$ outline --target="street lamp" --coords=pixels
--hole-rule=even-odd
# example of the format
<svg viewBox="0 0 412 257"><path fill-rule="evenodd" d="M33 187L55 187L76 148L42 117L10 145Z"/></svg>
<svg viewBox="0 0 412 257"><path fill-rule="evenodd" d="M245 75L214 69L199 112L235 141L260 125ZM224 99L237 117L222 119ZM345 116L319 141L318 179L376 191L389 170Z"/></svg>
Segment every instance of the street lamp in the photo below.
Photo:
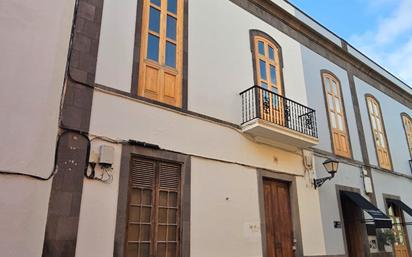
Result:
<svg viewBox="0 0 412 257"><path fill-rule="evenodd" d="M334 177L337 172L339 164L339 162L335 159L327 159L323 164L325 168L330 175L329 177L320 178L318 179L314 179L313 184L314 182L314 188L316 189L322 186L326 181L330 180Z"/></svg>

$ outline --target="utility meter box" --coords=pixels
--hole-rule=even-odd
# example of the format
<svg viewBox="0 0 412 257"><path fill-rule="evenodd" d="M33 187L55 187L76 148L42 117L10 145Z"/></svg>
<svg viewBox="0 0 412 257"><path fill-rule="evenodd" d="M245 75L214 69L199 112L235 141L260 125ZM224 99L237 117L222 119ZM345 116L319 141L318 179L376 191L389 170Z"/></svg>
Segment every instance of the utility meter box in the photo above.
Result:
<svg viewBox="0 0 412 257"><path fill-rule="evenodd" d="M99 160L99 164L105 166L111 166L113 165L114 153L114 147L105 145L101 145L100 148Z"/></svg>

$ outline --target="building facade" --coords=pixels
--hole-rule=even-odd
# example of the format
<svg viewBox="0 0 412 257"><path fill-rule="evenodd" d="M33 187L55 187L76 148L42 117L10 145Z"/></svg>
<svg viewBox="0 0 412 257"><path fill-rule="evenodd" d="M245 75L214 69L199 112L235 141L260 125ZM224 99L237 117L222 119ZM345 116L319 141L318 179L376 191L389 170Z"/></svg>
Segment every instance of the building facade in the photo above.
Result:
<svg viewBox="0 0 412 257"><path fill-rule="evenodd" d="M5 4L7 26L1 28L16 41L31 29L38 29L31 38L49 38L51 45L13 45L14 41L6 42L10 67L2 63L9 86L2 88L2 109L15 111L15 101L25 99L18 115L2 115L4 145L0 165L1 218L0 247L5 256L41 256L216 257L367 256L410 256L412 201L410 197L412 141L412 89L295 7L283 0L79 0L70 4L54 3L56 12L47 12L49 6L26 8L37 17L27 17L18 4ZM331 158L339 161L338 173L322 185L314 180L329 176L322 164ZM37 102L20 90L29 82L36 84ZM23 61L31 73L24 77L14 73ZM36 53L40 56L17 56L16 48ZM33 134L27 133L25 124L33 124ZM50 30L45 23L55 24Z"/></svg>

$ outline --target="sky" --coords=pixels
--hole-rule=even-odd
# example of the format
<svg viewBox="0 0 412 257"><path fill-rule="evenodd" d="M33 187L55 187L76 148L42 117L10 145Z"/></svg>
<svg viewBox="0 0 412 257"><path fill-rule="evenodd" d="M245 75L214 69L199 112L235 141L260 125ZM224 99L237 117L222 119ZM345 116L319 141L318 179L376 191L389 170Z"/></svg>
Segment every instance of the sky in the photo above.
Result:
<svg viewBox="0 0 412 257"><path fill-rule="evenodd" d="M326 27L358 49L380 65L412 87L412 0L288 0L293 4Z"/></svg>

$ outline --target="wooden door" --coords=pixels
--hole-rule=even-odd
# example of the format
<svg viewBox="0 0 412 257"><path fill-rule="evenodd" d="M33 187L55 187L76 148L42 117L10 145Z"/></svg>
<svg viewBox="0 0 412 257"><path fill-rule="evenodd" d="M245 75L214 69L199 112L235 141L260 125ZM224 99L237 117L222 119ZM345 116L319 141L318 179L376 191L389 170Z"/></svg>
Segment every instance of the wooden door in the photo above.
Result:
<svg viewBox="0 0 412 257"><path fill-rule="evenodd" d="M343 219L345 230L347 248L348 252L348 256L353 257L365 257L365 244L364 246L365 238L365 232L366 227L361 222L363 219L362 210L352 201L348 198L342 195L341 199L342 211L343 215Z"/></svg>
<svg viewBox="0 0 412 257"><path fill-rule="evenodd" d="M407 240L406 229L404 225L404 221L402 213L402 210L398 207L392 204L390 204L388 210L389 215L392 221L393 226L392 229L394 233L395 237L395 241L394 245L395 255L397 257L409 257Z"/></svg>
<svg viewBox="0 0 412 257"><path fill-rule="evenodd" d="M284 126L285 125L284 108L283 98L279 96L283 96L281 76L280 52L277 46L272 42L265 38L257 35L254 39L255 47L255 52L258 84L261 88L258 93L258 96L260 100L260 111L262 119Z"/></svg>
<svg viewBox="0 0 412 257"><path fill-rule="evenodd" d="M183 45L183 0L143 0L142 36L140 58L140 64L138 91L139 95L174 106L181 107L182 103L182 93Z"/></svg>
<svg viewBox="0 0 412 257"><path fill-rule="evenodd" d="M289 184L287 183L269 179L264 179L264 197L265 207L266 231L267 257L294 257L293 243L294 244L293 230L290 201L289 188Z"/></svg>

